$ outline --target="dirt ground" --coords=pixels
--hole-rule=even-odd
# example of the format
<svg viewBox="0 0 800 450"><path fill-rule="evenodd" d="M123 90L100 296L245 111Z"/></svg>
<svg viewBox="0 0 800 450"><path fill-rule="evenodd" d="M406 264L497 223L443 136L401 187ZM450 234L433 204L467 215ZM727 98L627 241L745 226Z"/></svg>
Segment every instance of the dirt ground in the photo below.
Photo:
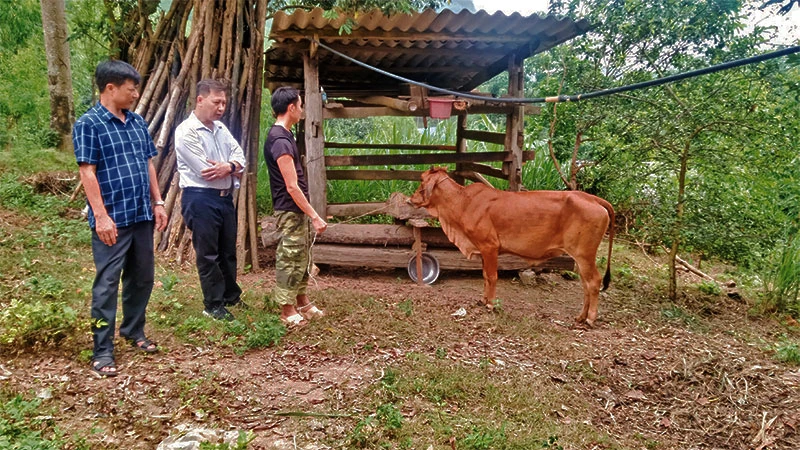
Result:
<svg viewBox="0 0 800 450"><path fill-rule="evenodd" d="M324 271L312 286L312 294L329 316L291 333L277 346L238 354L221 347L184 344L163 331L152 336L166 350L157 356L139 354L121 345L117 359L121 373L118 378L98 379L76 355L53 349L6 356L0 367L0 380L21 392L30 391L59 405L53 419L63 431L84 433L94 448L152 449L180 424L255 432L252 449L330 448L352 429L353 421L336 420L336 414L353 414L358 394L379 380L383 371L412 352L427 354L444 347L452 364L475 366L489 360L498 380L517 372L562 390L586 403L583 410L563 405L550 411L550 416L565 427L578 423L613 437L623 448L694 449L800 449L800 369L776 361L768 346L788 330L773 320L748 318L746 303L723 296L712 299L685 297L678 306L697 320L665 320L663 312L673 306L664 300L645 300L642 292L652 292L640 279L602 293L599 322L593 330L574 326L572 319L580 310L581 284L556 274L544 274L528 286L512 274L502 274L497 293L503 302L500 313L488 313L477 306L483 282L479 273L444 273L433 286L416 286L408 280L404 271L377 271L335 268ZM365 296L382 308L396 312L400 302L410 302L414 310L407 323L414 331L370 328L362 306ZM268 285L275 278L270 270L241 278L243 286ZM329 341L346 336L351 352L332 352ZM564 444L564 448L621 448L600 442ZM457 448L457 442L431 442L429 448ZM520 328L534 329L537 339L530 339ZM537 400L537 392L529 392L531 402ZM465 316L453 315L463 307Z"/></svg>

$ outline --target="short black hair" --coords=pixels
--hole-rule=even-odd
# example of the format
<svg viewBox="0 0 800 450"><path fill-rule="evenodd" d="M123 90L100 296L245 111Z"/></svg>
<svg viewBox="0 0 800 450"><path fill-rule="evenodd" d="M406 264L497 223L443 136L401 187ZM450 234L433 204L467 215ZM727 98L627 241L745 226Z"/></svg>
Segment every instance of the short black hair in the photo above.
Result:
<svg viewBox="0 0 800 450"><path fill-rule="evenodd" d="M133 81L137 86L141 81L141 76L133 66L126 62L118 60L110 60L99 63L95 72L95 81L101 94L105 89L106 85L110 83L116 86L120 86L128 80Z"/></svg>
<svg viewBox="0 0 800 450"><path fill-rule="evenodd" d="M210 79L205 79L198 82L196 87L196 91L197 95L205 97L209 95L212 91L217 92L221 92L227 95L228 88L227 84L220 80Z"/></svg>
<svg viewBox="0 0 800 450"><path fill-rule="evenodd" d="M286 113L289 105L297 102L300 96L298 90L292 87L287 86L283 86L276 89L272 94L271 104L275 117L280 116Z"/></svg>

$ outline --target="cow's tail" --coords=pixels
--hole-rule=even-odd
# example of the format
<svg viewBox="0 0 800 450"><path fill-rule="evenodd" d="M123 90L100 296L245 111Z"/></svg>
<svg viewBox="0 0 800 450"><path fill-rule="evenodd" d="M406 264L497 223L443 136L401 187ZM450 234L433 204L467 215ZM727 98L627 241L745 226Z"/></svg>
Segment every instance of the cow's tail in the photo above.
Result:
<svg viewBox="0 0 800 450"><path fill-rule="evenodd" d="M598 203L605 208L610 218L609 229L609 239L607 261L607 268L603 280L603 285L602 290L606 290L610 284L611 278L611 260L615 230L615 213L611 204L605 200L598 197Z"/></svg>

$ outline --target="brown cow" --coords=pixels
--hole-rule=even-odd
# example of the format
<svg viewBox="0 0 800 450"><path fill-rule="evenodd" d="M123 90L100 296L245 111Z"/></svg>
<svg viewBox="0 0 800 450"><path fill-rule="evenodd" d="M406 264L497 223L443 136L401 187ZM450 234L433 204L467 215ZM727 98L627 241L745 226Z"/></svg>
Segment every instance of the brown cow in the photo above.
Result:
<svg viewBox="0 0 800 450"><path fill-rule="evenodd" d="M467 258L479 253L483 261L484 291L483 303L492 310L496 290L498 255L504 253L516 255L536 264L564 253L569 254L577 264L584 292L584 304L581 314L575 318L577 322L592 325L596 319L601 279L596 264L596 253L605 233L614 220L614 211L610 203L598 197L580 191L550 191L506 192L478 183L463 187L449 177L445 168L432 168L422 174L422 182L409 201L417 207L424 207L433 216L438 218L444 232ZM610 267L614 230L613 225L609 232L609 243L607 268L603 281L604 291L610 282Z"/></svg>

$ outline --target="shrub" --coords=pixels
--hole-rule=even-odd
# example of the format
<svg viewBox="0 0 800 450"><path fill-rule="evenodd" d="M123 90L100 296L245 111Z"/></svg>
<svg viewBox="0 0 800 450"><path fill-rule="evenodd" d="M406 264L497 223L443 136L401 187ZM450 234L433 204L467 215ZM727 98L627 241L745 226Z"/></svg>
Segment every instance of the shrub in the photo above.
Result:
<svg viewBox="0 0 800 450"><path fill-rule="evenodd" d="M24 301L17 299L12 299L10 303L4 306L0 312L0 345L19 347L31 344L48 344L57 342L69 335L74 335L82 329L88 329L88 325L84 324L79 318L77 312L63 301Z"/></svg>
<svg viewBox="0 0 800 450"><path fill-rule="evenodd" d="M65 443L61 442L58 430L52 430L54 435L52 439L46 438L41 430L46 429L48 424L39 411L41 399L25 400L20 394L4 403L0 404L0 448L7 449L56 450L63 448Z"/></svg>

